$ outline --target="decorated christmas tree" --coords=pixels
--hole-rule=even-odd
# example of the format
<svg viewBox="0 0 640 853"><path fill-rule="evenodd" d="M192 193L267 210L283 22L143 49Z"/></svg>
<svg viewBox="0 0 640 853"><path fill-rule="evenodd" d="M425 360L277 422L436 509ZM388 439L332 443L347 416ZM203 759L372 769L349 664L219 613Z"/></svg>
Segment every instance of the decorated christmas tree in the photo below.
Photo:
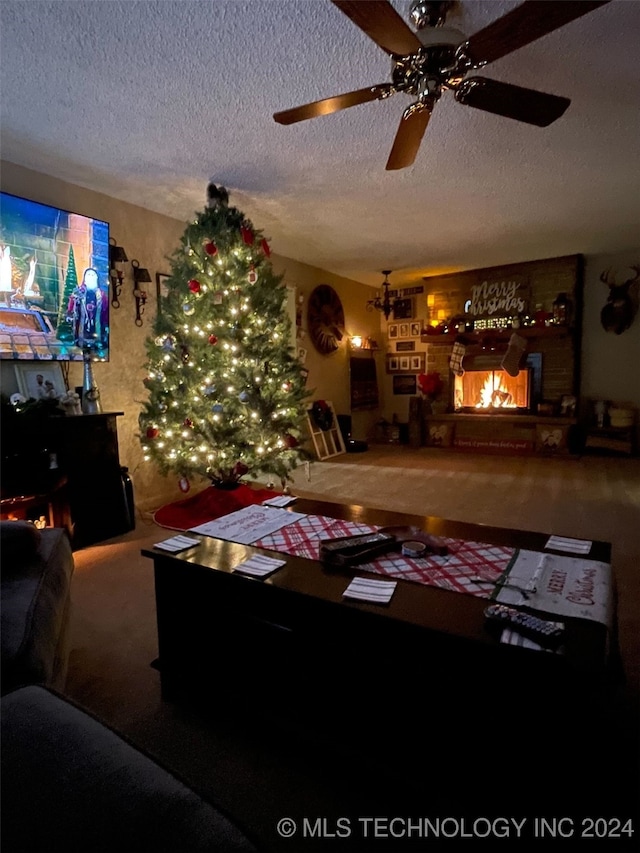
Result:
<svg viewBox="0 0 640 853"><path fill-rule="evenodd" d="M219 487L232 487L246 475L269 482L278 477L284 486L299 461L309 457L300 444L309 393L305 389L305 372L292 350L290 320L285 308L286 286L271 268L269 243L239 209L229 206L227 189L210 184L207 191L207 206L187 228L172 259L167 295L161 297L152 335L146 341L147 359L145 385L150 395L139 416L140 437L146 459L152 459L163 473L176 472L183 490L187 491L191 477L203 476Z"/></svg>

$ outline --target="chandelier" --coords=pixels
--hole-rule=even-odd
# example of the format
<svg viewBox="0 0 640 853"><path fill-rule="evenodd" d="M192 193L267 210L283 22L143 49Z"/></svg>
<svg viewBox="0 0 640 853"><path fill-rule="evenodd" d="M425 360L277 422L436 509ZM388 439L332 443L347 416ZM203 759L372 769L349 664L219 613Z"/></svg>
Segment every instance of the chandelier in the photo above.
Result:
<svg viewBox="0 0 640 853"><path fill-rule="evenodd" d="M382 274L386 277L382 284L383 290L383 296L378 295L373 299L367 301L367 310L371 310L376 309L381 311L384 315L387 321L397 301L397 298L390 299L389 290L390 284L388 281L388 275L393 271L389 270L383 270Z"/></svg>

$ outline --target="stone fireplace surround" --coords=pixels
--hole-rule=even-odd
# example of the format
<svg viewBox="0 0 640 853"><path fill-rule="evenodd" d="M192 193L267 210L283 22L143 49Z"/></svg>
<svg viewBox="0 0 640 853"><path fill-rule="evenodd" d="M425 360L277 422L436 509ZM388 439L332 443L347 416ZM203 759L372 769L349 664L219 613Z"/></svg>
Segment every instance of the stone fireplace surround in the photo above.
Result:
<svg viewBox="0 0 640 853"><path fill-rule="evenodd" d="M530 288L527 314L532 316L538 304L548 311L559 292L568 294L572 308L571 323L566 326L533 326L465 332L463 336L467 344L462 366L464 370L499 368L513 331L526 339L526 348L520 365L531 371L531 391L528 412L520 409L506 413L500 409L478 413L466 411L455 412L453 396L453 377L449 365L453 345L459 334L456 329L439 334L423 334L422 341L427 344L426 371L438 371L446 384L443 398L448 406L445 413L421 412L419 431L414 424L413 435L420 435L420 442L429 446L449 447L473 452L524 453L570 453L572 448L572 431L577 419L559 415L563 396L578 396L579 380L582 307L583 256L575 255L496 268L425 278L427 295L431 295L435 316L457 317L461 315L471 287L479 281L517 276L527 279Z"/></svg>

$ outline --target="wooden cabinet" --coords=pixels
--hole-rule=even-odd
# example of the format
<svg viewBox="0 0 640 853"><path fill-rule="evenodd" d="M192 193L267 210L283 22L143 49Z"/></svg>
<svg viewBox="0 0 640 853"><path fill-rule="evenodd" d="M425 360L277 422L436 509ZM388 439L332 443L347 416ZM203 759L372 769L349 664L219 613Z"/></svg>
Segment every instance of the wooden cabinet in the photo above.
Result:
<svg viewBox="0 0 640 853"><path fill-rule="evenodd" d="M70 520L66 526L73 531L72 542L75 550L124 533L132 527L132 521L124 490L118 451L117 418L122 412L67 417L53 416L33 422L14 420L10 428L3 428L3 451L2 492L3 504L14 497L29 494L46 496L46 504L52 503L55 490L51 483L64 481L64 496Z"/></svg>
<svg viewBox="0 0 640 853"><path fill-rule="evenodd" d="M125 500L120 466L116 420L121 412L51 419L52 441L57 450L59 467L67 475L69 487L69 502L74 528L73 544L76 549L125 533L130 527L128 513Z"/></svg>

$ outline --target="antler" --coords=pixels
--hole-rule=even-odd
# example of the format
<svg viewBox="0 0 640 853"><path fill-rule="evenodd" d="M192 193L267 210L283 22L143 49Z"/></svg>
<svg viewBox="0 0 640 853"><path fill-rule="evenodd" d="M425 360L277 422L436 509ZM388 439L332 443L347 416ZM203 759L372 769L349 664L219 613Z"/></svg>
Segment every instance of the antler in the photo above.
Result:
<svg viewBox="0 0 640 853"><path fill-rule="evenodd" d="M611 288L617 286L614 274L612 277L612 268L609 269L601 273L600 280ZM634 277L623 283L623 287L629 285L640 277L640 264L638 265L629 265L628 268L634 270L636 274Z"/></svg>
<svg viewBox="0 0 640 853"><path fill-rule="evenodd" d="M610 288L616 286L615 277L611 278L612 267L601 273L600 280L604 283Z"/></svg>
<svg viewBox="0 0 640 853"><path fill-rule="evenodd" d="M630 267L629 268L634 270L636 274L636 275L627 282L629 284L636 280L640 277L640 264L638 265L630 265Z"/></svg>

